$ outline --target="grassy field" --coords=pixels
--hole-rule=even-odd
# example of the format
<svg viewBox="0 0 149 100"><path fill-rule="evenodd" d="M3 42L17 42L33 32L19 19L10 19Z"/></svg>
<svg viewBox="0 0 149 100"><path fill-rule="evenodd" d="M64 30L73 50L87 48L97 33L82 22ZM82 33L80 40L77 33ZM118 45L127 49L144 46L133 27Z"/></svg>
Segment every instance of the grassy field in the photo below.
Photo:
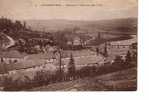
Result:
<svg viewBox="0 0 149 100"><path fill-rule="evenodd" d="M99 76L91 78L87 77L89 78L80 79L72 81L67 82L63 82L59 83L51 84L47 86L40 87L29 90L32 91L114 91L112 90L117 91L135 91L137 88L137 68L132 68L125 70L111 73L104 75Z"/></svg>

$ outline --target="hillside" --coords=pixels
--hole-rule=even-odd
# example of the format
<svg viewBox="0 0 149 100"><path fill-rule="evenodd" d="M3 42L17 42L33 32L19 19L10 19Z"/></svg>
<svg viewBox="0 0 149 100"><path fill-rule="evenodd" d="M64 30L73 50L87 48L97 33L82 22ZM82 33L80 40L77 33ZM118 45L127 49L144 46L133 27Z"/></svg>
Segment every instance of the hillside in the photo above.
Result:
<svg viewBox="0 0 149 100"><path fill-rule="evenodd" d="M30 91L113 91L111 90L118 91L133 91L137 89L137 81L136 74L137 76L136 68L131 68L129 69L128 69L120 71L107 74L99 76L92 78L87 78L75 80L74 81L64 82L52 84L47 85L49 86L44 86L31 89Z"/></svg>
<svg viewBox="0 0 149 100"><path fill-rule="evenodd" d="M116 19L104 20L88 21L72 20L56 19L58 20L26 20L27 24L27 25L32 26L30 27L34 30L38 30L42 31L40 30L51 31L55 31L67 29L72 29L76 27L80 29L81 30L92 33L100 31L108 31L112 32L110 31L117 33L125 32L126 33L136 33L137 31L137 18L127 18L123 19Z"/></svg>

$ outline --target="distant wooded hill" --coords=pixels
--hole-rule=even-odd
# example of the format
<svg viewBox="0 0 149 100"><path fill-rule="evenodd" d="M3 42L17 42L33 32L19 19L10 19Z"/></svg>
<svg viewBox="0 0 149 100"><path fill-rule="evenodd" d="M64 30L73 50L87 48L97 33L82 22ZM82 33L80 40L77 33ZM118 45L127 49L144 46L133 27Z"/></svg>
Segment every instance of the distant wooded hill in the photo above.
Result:
<svg viewBox="0 0 149 100"><path fill-rule="evenodd" d="M120 33L122 32L128 34L132 34L137 33L137 18L127 18L123 19L116 19L104 20L88 21L72 20L65 20L61 19L55 20L26 20L27 25L29 25L33 30L46 31L57 31L66 29L70 29L77 28L84 31L84 32L88 32L92 33L102 31L107 31L115 33Z"/></svg>

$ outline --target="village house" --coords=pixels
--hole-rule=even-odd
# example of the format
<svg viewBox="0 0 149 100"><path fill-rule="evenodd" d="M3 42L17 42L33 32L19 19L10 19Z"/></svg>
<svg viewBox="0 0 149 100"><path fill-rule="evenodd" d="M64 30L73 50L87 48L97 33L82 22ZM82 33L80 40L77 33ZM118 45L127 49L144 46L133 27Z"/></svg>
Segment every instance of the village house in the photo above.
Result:
<svg viewBox="0 0 149 100"><path fill-rule="evenodd" d="M44 69L46 64L45 60L40 60L42 59L36 60L38 59L34 60L36 59L32 60L26 60L22 62L12 63L13 64L0 63L0 71L1 79L5 74L5 76L9 76L14 78L18 76L20 76L21 78L22 75L27 76L31 78L33 78L37 70L38 71Z"/></svg>
<svg viewBox="0 0 149 100"><path fill-rule="evenodd" d="M57 50L57 47L56 46L46 45L45 48L45 52L53 52Z"/></svg>
<svg viewBox="0 0 149 100"><path fill-rule="evenodd" d="M67 43L68 47L72 49L76 50L80 49L79 50L83 48L87 45L87 41L92 37L86 35L76 34L75 35L69 36L67 38Z"/></svg>
<svg viewBox="0 0 149 100"><path fill-rule="evenodd" d="M136 43L136 40L134 39L130 39L128 40L114 41L109 43L108 47L109 49L109 53L122 56L123 57L126 55L129 50L131 50L132 44Z"/></svg>
<svg viewBox="0 0 149 100"><path fill-rule="evenodd" d="M50 62L56 59L58 55L58 52L50 51L52 52L48 52L35 54L28 55L26 58L26 60L31 60L33 61L36 60L34 61L39 60L43 60L47 62Z"/></svg>
<svg viewBox="0 0 149 100"><path fill-rule="evenodd" d="M8 64L10 63L14 63L19 62L25 60L27 55L23 53L21 53L15 50L11 50L11 51L0 52L0 60L1 58L0 62L4 62Z"/></svg>
<svg viewBox="0 0 149 100"><path fill-rule="evenodd" d="M137 45L136 40L137 42L136 37L135 35L134 38L126 40L114 41L108 42L104 44L101 44L99 48L100 48L100 52L101 51L105 50L103 49L106 45L107 49L108 56L106 60L106 61L113 62L113 60L114 60L116 56L121 56L124 61L126 58L126 56L129 50L132 56L136 56L137 52Z"/></svg>
<svg viewBox="0 0 149 100"><path fill-rule="evenodd" d="M76 36L73 40L73 45L76 46L77 46L81 45L81 41L80 37L78 37Z"/></svg>
<svg viewBox="0 0 149 100"><path fill-rule="evenodd" d="M78 46L81 45L81 40L79 36L75 36L73 37L69 37L67 42L67 46L68 45Z"/></svg>

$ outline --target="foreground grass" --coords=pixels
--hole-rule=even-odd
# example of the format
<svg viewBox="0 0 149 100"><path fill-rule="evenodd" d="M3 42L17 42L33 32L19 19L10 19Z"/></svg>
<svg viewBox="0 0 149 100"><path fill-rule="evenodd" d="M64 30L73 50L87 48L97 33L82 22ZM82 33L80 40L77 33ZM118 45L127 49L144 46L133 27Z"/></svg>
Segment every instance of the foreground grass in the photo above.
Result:
<svg viewBox="0 0 149 100"><path fill-rule="evenodd" d="M72 81L66 82L57 83L51 84L47 86L44 86L32 89L29 91L114 91L135 91L137 88L137 68L129 68L129 69L121 71L119 71L107 74L94 77L89 77Z"/></svg>

